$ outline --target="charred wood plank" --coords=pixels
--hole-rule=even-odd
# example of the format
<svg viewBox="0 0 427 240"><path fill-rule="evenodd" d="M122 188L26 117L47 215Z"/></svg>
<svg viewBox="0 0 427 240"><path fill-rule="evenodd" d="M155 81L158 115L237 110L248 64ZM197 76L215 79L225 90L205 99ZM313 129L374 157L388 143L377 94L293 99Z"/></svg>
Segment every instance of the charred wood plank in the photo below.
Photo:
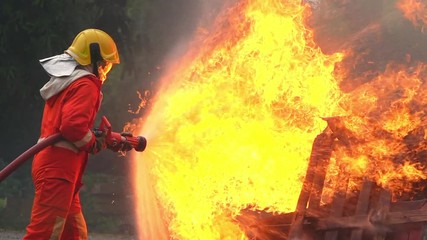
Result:
<svg viewBox="0 0 427 240"><path fill-rule="evenodd" d="M359 194L355 214L357 216L361 216L365 215L365 217L368 213L370 195L373 183L371 181L365 180L364 179L362 187ZM350 239L353 240L362 240L363 229L356 229L351 232L351 236Z"/></svg>
<svg viewBox="0 0 427 240"><path fill-rule="evenodd" d="M365 215L360 215L340 217L327 217L319 218L314 229L319 230L329 230L345 228L356 228L374 230L378 226L391 226L401 224L427 222L427 209L421 210L406 210L395 212L390 212L384 215L382 220L372 219L372 215L374 214L378 215L382 213L372 213Z"/></svg>
<svg viewBox="0 0 427 240"><path fill-rule="evenodd" d="M303 228L302 230L306 209L310 199L316 196L313 193L313 189L318 190L320 187L323 188L323 183L318 182L323 178L323 182L325 176L317 176L319 173L317 172L319 168L323 169L327 166L322 166L328 163L332 153L332 145L335 138L328 126L323 132L316 137L313 143L310 158L301 192L297 203L295 215L290 228L289 235L289 240L296 239L300 239L303 234ZM316 205L316 200L312 201L310 205L312 206ZM327 174L325 172L321 171L321 175ZM317 184L314 186L314 182Z"/></svg>
<svg viewBox="0 0 427 240"><path fill-rule="evenodd" d="M334 196L331 209L330 210L330 216L333 217L339 217L343 215L343 213L346 197L346 191L347 193L349 179L347 175L346 171L340 171L338 178L337 185ZM335 230L333 231L329 231L325 233L325 240L334 240L338 239L338 232L339 231ZM341 169L346 169L343 167L341 167Z"/></svg>
<svg viewBox="0 0 427 240"><path fill-rule="evenodd" d="M373 240L385 240L386 238L386 232L389 230L384 228L382 232L378 227L384 226L383 222L384 223L390 210L391 200L391 192L381 187L380 194L377 205L377 210L371 215L370 220L374 225L377 225L377 227L377 233ZM378 223L380 224L379 226L376 224Z"/></svg>

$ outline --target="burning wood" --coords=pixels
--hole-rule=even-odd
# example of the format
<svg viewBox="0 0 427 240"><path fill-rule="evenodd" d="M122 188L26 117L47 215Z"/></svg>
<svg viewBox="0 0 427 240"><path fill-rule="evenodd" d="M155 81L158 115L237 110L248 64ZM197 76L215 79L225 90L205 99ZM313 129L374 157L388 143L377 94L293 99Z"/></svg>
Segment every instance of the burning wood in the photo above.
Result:
<svg viewBox="0 0 427 240"><path fill-rule="evenodd" d="M242 224L250 239L288 239L292 240L307 239L318 239L314 237L321 235L327 240L340 239L402 239L392 237L399 235L406 227L395 227L411 223L418 229L427 220L426 199L416 201L392 200L390 191L380 187L366 176L356 185L358 188L357 192L348 192L349 180L353 177L343 170L336 179L338 183L332 191L325 192L326 169L335 146L341 144L348 149L361 142L353 138L351 133L342 123L341 118L328 118L328 128L314 140L312 152L304 183L295 212L283 214L277 214L259 211L243 210L237 220ZM331 193L332 192L331 201L321 203L322 195ZM408 134L404 139L416 138L416 131ZM427 198L423 192L418 192L418 198L422 197ZM421 238L409 238L415 240Z"/></svg>
<svg viewBox="0 0 427 240"><path fill-rule="evenodd" d="M415 27L407 16L422 19L423 14L407 15L391 0L373 0L350 1L344 0L302 1L319 4L315 10L299 1L264 0L238 1L220 15L212 27L206 28L191 46L191 52L178 61L165 76L140 133L147 137L151 144L135 167L135 187L141 200L137 202L138 215L143 237L162 240L166 234L174 239L264 239L293 237L302 234L309 239L312 234L322 232L329 239L361 239L373 234L380 238L386 237L386 232L377 230L402 221L402 216L415 217L409 208L394 212L394 205L404 200L422 197L412 188L427 178L425 168L419 161L425 159L426 95L427 37L420 28L423 23ZM144 188L140 182L150 182Z"/></svg>

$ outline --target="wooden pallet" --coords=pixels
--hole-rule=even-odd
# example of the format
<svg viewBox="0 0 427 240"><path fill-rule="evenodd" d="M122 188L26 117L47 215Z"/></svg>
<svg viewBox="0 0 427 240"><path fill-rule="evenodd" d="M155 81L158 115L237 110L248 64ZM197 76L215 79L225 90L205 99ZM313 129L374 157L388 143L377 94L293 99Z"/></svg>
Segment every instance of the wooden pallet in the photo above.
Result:
<svg viewBox="0 0 427 240"><path fill-rule="evenodd" d="M303 185L297 204L295 212L280 214L269 213L265 211L244 210L237 219L245 231L249 239L254 240L286 239L291 240L422 240L427 239L427 198L415 201L392 201L390 192L380 187L368 179L351 179L353 184L358 185L358 191L354 191L348 187L350 173L343 170L336 177L336 181L340 183L335 185L334 193L327 204L321 202L322 194L326 187L325 181L327 177L327 171L334 148L338 144L350 148L354 142L350 133L340 124L339 119L332 118L328 120L328 127L320 134L314 140L308 166Z"/></svg>
<svg viewBox="0 0 427 240"><path fill-rule="evenodd" d="M326 172L333 149L332 144L337 141L341 144L350 144L349 139L345 134L334 129L334 119L330 119L328 126L323 133L319 134L314 141L311 155L304 182L288 233L286 238L290 240L348 240L418 240L427 239L427 200L392 202L390 192L378 186L374 183L366 179L361 179L359 183L360 191L356 194L348 192L348 173L342 171L337 178L342 183L335 189L331 204L320 206L320 200L324 186ZM352 197L353 201L349 201Z"/></svg>

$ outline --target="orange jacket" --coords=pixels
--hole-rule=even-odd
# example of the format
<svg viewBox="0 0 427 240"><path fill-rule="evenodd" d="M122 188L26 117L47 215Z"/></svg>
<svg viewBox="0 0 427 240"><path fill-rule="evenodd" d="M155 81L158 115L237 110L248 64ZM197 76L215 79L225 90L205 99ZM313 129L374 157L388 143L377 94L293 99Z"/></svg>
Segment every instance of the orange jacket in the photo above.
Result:
<svg viewBox="0 0 427 240"><path fill-rule="evenodd" d="M59 168L71 170L74 176L69 179L73 182L77 180L75 174L81 175L87 158L88 154L95 141L95 137L91 130L93 126L96 114L99 108L101 99L101 95L100 91L102 83L99 79L91 75L87 75L74 81L66 88L59 93L49 98L46 102L43 115L40 138L42 139L56 133L61 133L64 140L42 150L35 157L33 163L33 173L41 168Z"/></svg>
<svg viewBox="0 0 427 240"><path fill-rule="evenodd" d="M48 99L45 106L41 129L41 138L47 137L56 133L61 133L62 137L75 145L80 150L88 151L95 140L95 138L91 130L93 128L94 120L100 104L100 95L101 81L91 75L87 75L73 82L64 90L60 93Z"/></svg>

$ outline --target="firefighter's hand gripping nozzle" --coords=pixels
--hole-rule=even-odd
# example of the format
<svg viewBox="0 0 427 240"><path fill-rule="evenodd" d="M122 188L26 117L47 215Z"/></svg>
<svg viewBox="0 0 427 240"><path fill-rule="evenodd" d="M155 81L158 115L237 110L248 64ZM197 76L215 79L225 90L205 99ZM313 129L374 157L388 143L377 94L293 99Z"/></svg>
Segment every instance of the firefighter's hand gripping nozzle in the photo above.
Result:
<svg viewBox="0 0 427 240"><path fill-rule="evenodd" d="M128 151L134 149L139 152L141 152L145 150L147 143L146 137L140 136L134 136L129 133L122 133L112 132L112 128L110 123L105 116L103 116L100 124L99 128L94 129L94 134L98 137L104 135L106 144L109 149L115 152L122 151Z"/></svg>
<svg viewBox="0 0 427 240"><path fill-rule="evenodd" d="M111 131L111 125L105 116L103 116L99 129L94 130L94 134L98 137L104 135L106 144L108 148L116 152L121 151L128 151L134 149L139 152L141 152L145 150L147 143L146 139L141 136L133 136L129 133L117 133ZM60 133L56 133L39 142L27 150L15 159L3 169L0 169L0 182L1 182L32 156L48 146L49 146L63 139Z"/></svg>

